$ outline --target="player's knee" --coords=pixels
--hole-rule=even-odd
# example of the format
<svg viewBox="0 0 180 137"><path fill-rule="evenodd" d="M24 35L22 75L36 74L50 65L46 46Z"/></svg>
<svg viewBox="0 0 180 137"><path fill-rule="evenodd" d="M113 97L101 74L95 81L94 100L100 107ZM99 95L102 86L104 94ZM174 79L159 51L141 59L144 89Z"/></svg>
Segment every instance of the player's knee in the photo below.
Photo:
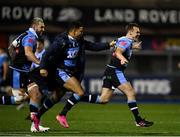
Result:
<svg viewBox="0 0 180 137"><path fill-rule="evenodd" d="M32 92L28 95L30 95L30 99L36 102L38 102L42 99L42 95L39 91L36 91Z"/></svg>
<svg viewBox="0 0 180 137"><path fill-rule="evenodd" d="M33 83L34 84L29 85L28 88L28 92L30 96L31 99L35 101L41 100L42 96L41 91L40 93L38 85Z"/></svg>
<svg viewBox="0 0 180 137"><path fill-rule="evenodd" d="M136 95L135 91L134 90L130 90L127 94L128 97L135 97Z"/></svg>
<svg viewBox="0 0 180 137"><path fill-rule="evenodd" d="M35 96L37 100L41 100L42 96L42 95L38 90L36 93L35 91Z"/></svg>

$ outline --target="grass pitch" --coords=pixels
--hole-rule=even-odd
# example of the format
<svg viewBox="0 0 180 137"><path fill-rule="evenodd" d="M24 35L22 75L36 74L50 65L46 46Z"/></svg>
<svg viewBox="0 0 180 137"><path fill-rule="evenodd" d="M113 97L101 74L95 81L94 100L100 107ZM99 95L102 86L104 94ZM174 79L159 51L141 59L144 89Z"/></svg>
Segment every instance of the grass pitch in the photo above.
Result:
<svg viewBox="0 0 180 137"><path fill-rule="evenodd" d="M55 119L55 117L64 105L59 103L55 106L42 117L42 126L48 126L51 128L49 132L43 133L30 133L30 121L24 120L28 113L28 108L27 106L21 110L17 111L15 106L4 106L0 105L0 136L180 136L180 104L139 104L139 111L142 113L140 114L149 120L154 121L154 126L147 128L140 128L135 126L133 118L131 113L128 108L127 104L114 104L100 105L81 103L77 104L70 112L68 115L68 119L70 128L66 129L60 126Z"/></svg>

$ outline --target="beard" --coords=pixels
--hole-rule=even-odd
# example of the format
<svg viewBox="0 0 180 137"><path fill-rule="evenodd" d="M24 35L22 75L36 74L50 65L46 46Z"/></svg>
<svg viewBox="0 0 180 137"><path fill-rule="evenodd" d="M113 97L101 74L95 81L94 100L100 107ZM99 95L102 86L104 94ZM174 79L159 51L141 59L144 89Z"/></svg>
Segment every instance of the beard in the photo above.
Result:
<svg viewBox="0 0 180 137"><path fill-rule="evenodd" d="M42 37L43 33L44 32L37 32L38 37Z"/></svg>

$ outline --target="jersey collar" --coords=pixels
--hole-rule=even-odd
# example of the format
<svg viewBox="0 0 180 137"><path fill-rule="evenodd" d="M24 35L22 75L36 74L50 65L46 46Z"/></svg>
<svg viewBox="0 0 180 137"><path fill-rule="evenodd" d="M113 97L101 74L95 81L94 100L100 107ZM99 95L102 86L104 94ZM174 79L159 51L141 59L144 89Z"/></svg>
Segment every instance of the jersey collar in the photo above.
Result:
<svg viewBox="0 0 180 137"><path fill-rule="evenodd" d="M129 38L125 36L125 38L127 38L130 42L134 42L134 40Z"/></svg>
<svg viewBox="0 0 180 137"><path fill-rule="evenodd" d="M36 37L37 39L38 37L38 36L34 29L33 28L29 28L29 31L35 35Z"/></svg>
<svg viewBox="0 0 180 137"><path fill-rule="evenodd" d="M69 34L68 37L71 41L77 42L77 40L71 36Z"/></svg>

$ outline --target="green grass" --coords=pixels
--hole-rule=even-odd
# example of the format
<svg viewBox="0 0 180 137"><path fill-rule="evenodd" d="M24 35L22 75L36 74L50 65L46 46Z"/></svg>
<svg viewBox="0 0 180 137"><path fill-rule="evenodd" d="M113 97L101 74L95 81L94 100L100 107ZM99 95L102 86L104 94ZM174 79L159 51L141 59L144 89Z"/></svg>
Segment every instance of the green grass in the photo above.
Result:
<svg viewBox="0 0 180 137"><path fill-rule="evenodd" d="M42 125L51 127L51 130L46 133L31 133L29 129L30 129L30 121L25 121L24 119L28 112L28 106L19 111L15 110L15 106L0 106L0 136L23 136L27 135L46 136L176 136L180 135L180 104L138 104L142 115L148 119L154 121L155 124L151 127L147 128L140 128L135 126L134 123L133 118L126 104L115 104L99 105L85 104L81 104L76 105L68 115L68 120L70 125L70 129L65 129L60 126L55 119L55 117L59 111L63 106L63 104L58 104L48 112L42 117Z"/></svg>

